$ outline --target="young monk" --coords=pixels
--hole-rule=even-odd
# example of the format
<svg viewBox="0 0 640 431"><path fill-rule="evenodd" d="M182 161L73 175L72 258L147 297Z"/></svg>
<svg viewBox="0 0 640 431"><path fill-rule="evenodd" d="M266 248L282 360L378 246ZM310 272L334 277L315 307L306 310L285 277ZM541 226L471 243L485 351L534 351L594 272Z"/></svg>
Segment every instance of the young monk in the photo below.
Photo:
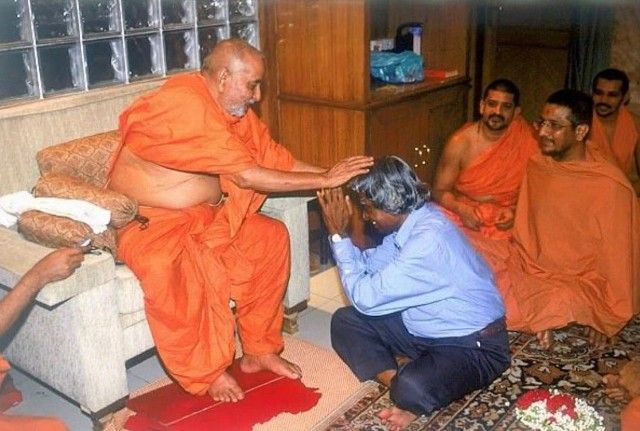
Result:
<svg viewBox="0 0 640 431"><path fill-rule="evenodd" d="M159 90L142 97L120 115L123 146L110 174L110 188L136 199L141 206L140 213L150 220L145 230L134 223L119 231L119 256L139 278L144 292L146 314L160 357L172 377L186 390L194 394L208 394L216 401L234 402L244 398L244 393L236 381L226 370L235 358L234 332L236 325L242 344L241 369L245 372L268 370L289 378L300 378L301 368L279 357L282 349L283 295L289 275L289 243L287 231L281 223L257 213L269 192L282 192L339 186L355 175L365 173L372 162L367 156L347 158L329 169L312 166L293 158L289 151L272 140L265 126L249 107L260 99L265 66L263 54L242 40L232 39L218 43L204 61L203 72L172 77ZM235 319L229 306L230 298L237 304Z"/></svg>
<svg viewBox="0 0 640 431"><path fill-rule="evenodd" d="M345 198L340 189L319 192L319 201L327 229L331 235L331 245L345 293L353 305L337 310L331 321L331 345L360 380L376 379L390 388L390 396L395 405L377 412L390 431L402 430L419 415L438 409L474 390L487 386L510 365L508 339L504 323L504 306L489 268L460 231L428 199L428 190L404 161L392 155L376 161L368 174L356 178L348 185L360 201L363 218L385 237L379 246L362 251L354 244L349 235L351 201Z"/></svg>
<svg viewBox="0 0 640 431"><path fill-rule="evenodd" d="M629 79L625 72L617 69L605 69L595 76L592 86L592 96L594 104L594 113L593 126L591 134L591 140L604 154L613 159L629 178L637 194L640 194L640 176L638 171L640 159L640 118L629 111L625 106L629 101Z"/></svg>
<svg viewBox="0 0 640 431"><path fill-rule="evenodd" d="M80 266L84 258L82 250L74 248L63 248L50 253L39 261L24 275L7 295L0 300L0 336L6 332L15 322L23 311L32 301L44 286L49 283L67 278ZM68 429L62 422L55 418L39 417L13 416L0 414L0 431L63 431ZM0 354L0 386L10 368L9 363Z"/></svg>
<svg viewBox="0 0 640 431"><path fill-rule="evenodd" d="M607 160L587 142L593 108L591 98L584 93L562 89L549 97L536 124L541 155L532 156L526 171L517 205L513 238L509 241L474 241L475 245L493 266L497 283L506 303L508 329L536 333L541 346L549 349L553 340L553 330L574 323L584 326L592 344L599 347L619 331L640 308L640 237L637 199L630 183L621 171Z"/></svg>
<svg viewBox="0 0 640 431"><path fill-rule="evenodd" d="M531 127L520 115L520 96L518 87L508 79L499 79L487 85L480 103L481 120L467 124L453 134L445 146L437 168L433 190L433 199L446 209L445 214L468 234L477 231L483 236L497 239L509 237L513 223L514 211L518 191L529 157L538 151Z"/></svg>

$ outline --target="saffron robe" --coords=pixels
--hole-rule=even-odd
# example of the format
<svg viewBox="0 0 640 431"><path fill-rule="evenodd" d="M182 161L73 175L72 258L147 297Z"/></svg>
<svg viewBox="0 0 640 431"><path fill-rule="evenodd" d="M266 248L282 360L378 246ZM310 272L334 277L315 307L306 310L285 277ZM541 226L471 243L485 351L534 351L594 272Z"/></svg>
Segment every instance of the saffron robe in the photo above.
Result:
<svg viewBox="0 0 640 431"><path fill-rule="evenodd" d="M55 418L45 417L19 416L12 416L0 414L0 431L67 431L68 429L61 421ZM0 354L0 387L10 369L8 361Z"/></svg>
<svg viewBox="0 0 640 431"><path fill-rule="evenodd" d="M600 150L606 158L614 160L623 171L624 173L628 174L633 171L635 160L634 156L639 134L632 116L624 106L621 106L619 110L612 142L608 139L603 126L598 116L594 114L591 135L591 140Z"/></svg>
<svg viewBox="0 0 640 431"><path fill-rule="evenodd" d="M492 266L498 287L505 301L508 329L534 333L545 330L563 327L573 322L591 327L609 336L616 334L639 309L640 263L640 236L638 214L638 202L630 183L620 170L587 145L587 161L557 162L549 157L538 155L532 157L525 173L517 205L513 236L510 240L494 241L474 237L474 244Z"/></svg>
<svg viewBox="0 0 640 431"><path fill-rule="evenodd" d="M480 234L486 237L497 239L511 237L511 230L500 230L495 225L501 210L514 207L517 201L518 192L529 158L538 152L538 146L531 127L521 116L516 116L500 139L487 151L477 156L459 175L454 188L459 193L458 199L475 208L475 213L481 221ZM455 213L443 208L445 214L467 234L472 235L477 233L465 227L460 217ZM480 202L475 198L492 196L491 202ZM469 123L466 128L474 127L478 123Z"/></svg>
<svg viewBox="0 0 640 431"><path fill-rule="evenodd" d="M640 397L635 397L624 408L621 413L621 431L635 431L640 430Z"/></svg>
<svg viewBox="0 0 640 431"><path fill-rule="evenodd" d="M632 399L621 412L621 431L635 431L640 430L640 361L634 360L625 364L620 371L618 384L626 389L628 394Z"/></svg>
<svg viewBox="0 0 640 431"><path fill-rule="evenodd" d="M257 213L266 195L237 187L229 178L230 174L255 166L290 171L295 161L289 152L271 139L266 127L251 110L243 118L231 117L212 100L201 74L172 77L157 91L139 99L120 115L120 125L124 146L140 158L171 169L219 175L221 188L228 198L219 207L203 204L179 210L141 207L140 214L149 218L148 228L132 223L119 231L119 256L139 278L144 292L146 314L157 349L166 368L184 389L194 394L204 394L234 359L234 317L229 305L230 298L235 301L237 325L245 354L277 353L284 347L281 331L283 315L282 300L289 274L289 243L286 228L279 222Z"/></svg>

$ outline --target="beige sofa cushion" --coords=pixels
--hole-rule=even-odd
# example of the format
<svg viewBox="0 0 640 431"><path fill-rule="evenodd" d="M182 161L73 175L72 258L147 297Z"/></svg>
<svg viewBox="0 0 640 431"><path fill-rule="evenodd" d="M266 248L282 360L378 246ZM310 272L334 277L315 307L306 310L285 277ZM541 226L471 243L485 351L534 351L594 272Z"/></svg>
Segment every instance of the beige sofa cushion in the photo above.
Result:
<svg viewBox="0 0 640 431"><path fill-rule="evenodd" d="M115 273L116 277L118 311L123 314L129 314L144 310L144 300L143 293L138 280L130 269L124 265L116 265Z"/></svg>

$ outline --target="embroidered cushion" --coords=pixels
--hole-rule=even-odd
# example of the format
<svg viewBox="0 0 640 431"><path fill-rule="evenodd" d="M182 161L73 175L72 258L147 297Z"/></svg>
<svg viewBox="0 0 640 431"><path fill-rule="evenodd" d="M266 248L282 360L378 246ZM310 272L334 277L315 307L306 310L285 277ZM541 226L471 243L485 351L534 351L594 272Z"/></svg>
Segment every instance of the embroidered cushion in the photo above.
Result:
<svg viewBox="0 0 640 431"><path fill-rule="evenodd" d="M28 240L51 248L70 247L77 246L87 239L91 239L93 247L110 252L113 256L117 256L116 239L117 239L116 230L112 227L108 227L106 231L100 234L94 234L90 227L84 223L80 222L64 217L60 217L34 210L22 213L18 220L18 231Z"/></svg>
<svg viewBox="0 0 640 431"><path fill-rule="evenodd" d="M38 181L33 191L34 197L52 197L83 200L94 204L107 210L111 211L111 218L110 225L116 228L123 227L135 217L138 207L135 201L120 193L110 190L97 187L74 177L62 174L49 173L42 176Z"/></svg>
<svg viewBox="0 0 640 431"><path fill-rule="evenodd" d="M105 187L107 183L107 175L121 145L120 131L115 130L77 139L64 143L42 149L36 155L38 166L41 174L55 173L62 174L77 178L88 183L101 188Z"/></svg>

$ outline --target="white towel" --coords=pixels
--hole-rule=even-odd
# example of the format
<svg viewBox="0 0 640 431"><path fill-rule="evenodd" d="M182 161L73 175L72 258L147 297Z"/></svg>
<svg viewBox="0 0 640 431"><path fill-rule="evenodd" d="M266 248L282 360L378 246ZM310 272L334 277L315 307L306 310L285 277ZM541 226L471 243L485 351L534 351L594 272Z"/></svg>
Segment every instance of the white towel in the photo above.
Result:
<svg viewBox="0 0 640 431"><path fill-rule="evenodd" d="M12 227L17 221L17 217L24 212L30 210L36 210L58 216L66 217L88 224L95 234L103 233L106 229L111 217L111 212L105 209L86 201L73 199L53 198L37 198L25 191L21 191L0 197L0 224L6 227Z"/></svg>

